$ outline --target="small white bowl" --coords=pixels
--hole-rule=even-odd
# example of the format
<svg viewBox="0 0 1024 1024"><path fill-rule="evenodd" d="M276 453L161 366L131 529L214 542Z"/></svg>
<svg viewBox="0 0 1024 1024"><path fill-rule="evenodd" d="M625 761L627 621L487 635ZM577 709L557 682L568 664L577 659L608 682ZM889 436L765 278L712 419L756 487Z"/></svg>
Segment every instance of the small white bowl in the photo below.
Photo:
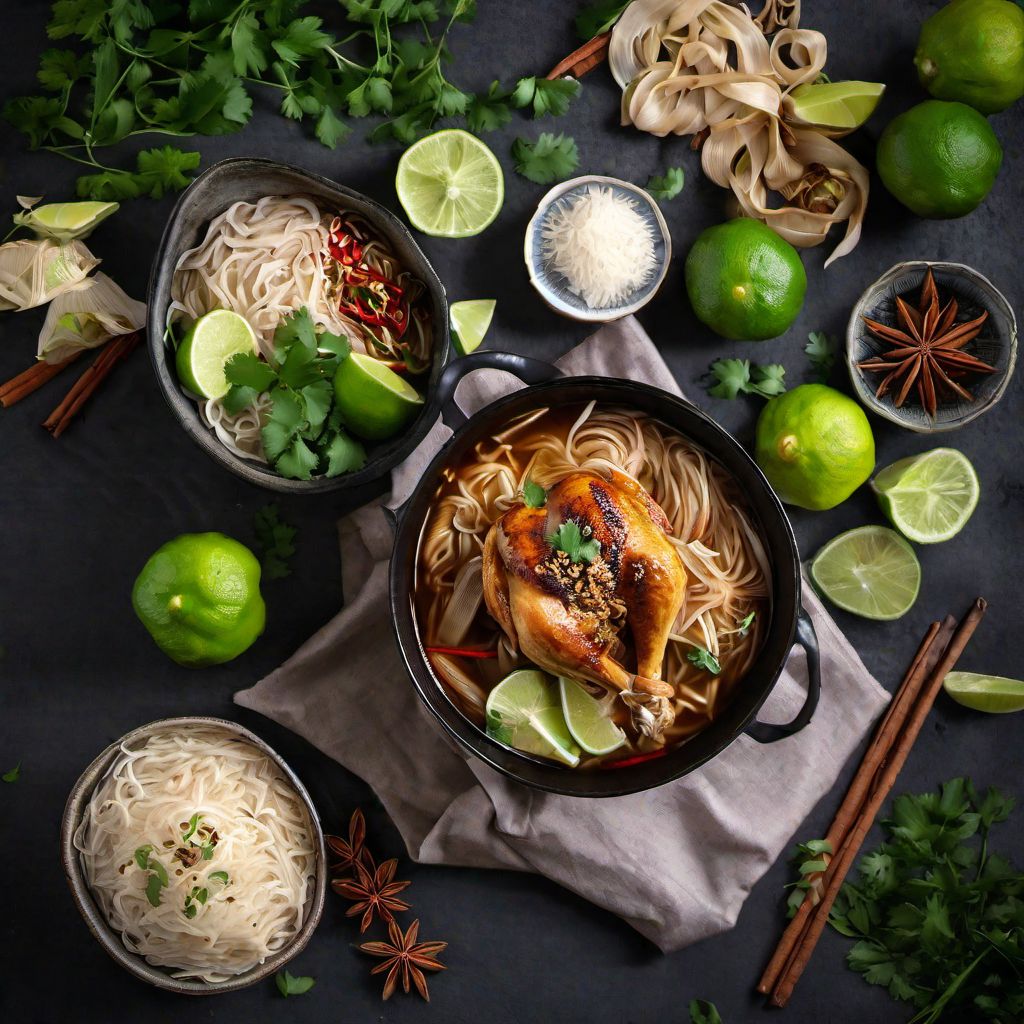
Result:
<svg viewBox="0 0 1024 1024"><path fill-rule="evenodd" d="M560 314L581 322L600 323L613 321L637 312L653 298L664 280L671 258L671 239L667 225L657 203L649 193L632 183L605 176L587 175L558 184L542 198L526 229L524 253L531 283L548 306ZM572 195L582 194L590 184L610 187L617 193L627 195L636 201L638 211L647 223L655 239L655 271L647 282L615 306L592 309L581 297L570 290L565 277L549 267L543 255L542 229L560 201Z"/></svg>

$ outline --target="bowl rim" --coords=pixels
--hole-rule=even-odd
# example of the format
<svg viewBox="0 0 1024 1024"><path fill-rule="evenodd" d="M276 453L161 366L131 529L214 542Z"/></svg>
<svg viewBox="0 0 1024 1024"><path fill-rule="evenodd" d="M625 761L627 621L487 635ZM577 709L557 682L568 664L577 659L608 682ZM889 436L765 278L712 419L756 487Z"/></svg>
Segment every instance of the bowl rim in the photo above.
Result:
<svg viewBox="0 0 1024 1024"><path fill-rule="evenodd" d="M1018 347L1018 328L1013 308L1003 294L987 277L968 265L949 261L927 260L907 260L894 264L865 288L853 306L847 323L845 361L852 385L860 401L872 412L903 428L919 434L944 433L965 426L995 406L1002 398L1014 373ZM860 343L862 335L860 324L863 313L881 293L903 277L930 269L975 282L988 293L1009 325L1009 336L1005 341L1008 354L1006 367L992 392L972 410L955 420L929 423L911 421L899 411L878 400L856 364L855 349Z"/></svg>
<svg viewBox="0 0 1024 1024"><path fill-rule="evenodd" d="M328 871L324 833L313 801L302 782L281 756L260 737L237 722L212 716L182 716L155 720L133 729L104 748L83 771L69 794L61 820L61 855L63 871L73 899L89 930L112 959L136 977L158 988L186 995L212 995L239 990L257 983L277 971L306 947L321 918L325 903ZM310 818L314 841L315 877L301 928L288 945L245 973L223 982L209 982L173 978L166 969L149 964L143 956L127 949L118 933L112 928L92 896L74 840L86 806L96 787L109 769L122 745L150 735L165 728L196 725L221 727L253 744L275 763L298 795Z"/></svg>
<svg viewBox="0 0 1024 1024"><path fill-rule="evenodd" d="M582 323L609 323L636 313L653 300L661 289L671 264L672 254L672 242L671 233L659 205L650 193L640 186L625 180L605 175L587 174L557 184L542 196L528 223L524 237L523 254L531 285L545 304L556 313ZM611 185L633 193L640 197L652 211L664 244L664 256L647 295L627 305L611 310L579 310L563 302L548 292L541 279L541 269L533 259L533 240L540 223L552 204L568 191L588 183L599 183Z"/></svg>
<svg viewBox="0 0 1024 1024"><path fill-rule="evenodd" d="M438 377L452 355L447 293L434 267L409 228L398 215L370 196L309 170L290 164L258 157L239 157L224 158L202 171L180 195L167 219L153 259L147 288L147 347L161 393L179 426L207 456L247 482L284 494L313 494L352 489L376 481L411 454L436 423L438 404L434 394ZM385 454L370 457L362 469L335 477L318 476L306 481L283 477L265 464L237 456L222 444L210 444L211 431L200 420L195 402L181 391L165 342L166 303L157 301L157 292L170 289L174 263L181 251L171 252L174 230L190 202L213 180L244 170L286 175L296 179L296 191L310 186L357 202L404 239L421 263L421 276L439 314L434 322L434 351L423 410Z"/></svg>
<svg viewBox="0 0 1024 1024"><path fill-rule="evenodd" d="M399 511L389 569L389 605L397 646L406 672L424 707L459 748L515 782L536 790L585 799L623 796L654 789L687 775L723 752L749 728L779 681L796 640L797 622L802 606L802 582L799 554L791 523L779 499L743 446L708 414L684 398L647 383L617 378L588 375L561 377L512 392L481 408L464 423L432 459L415 491ZM760 499L771 509L786 550L778 551L763 537L772 570L773 591L769 627L759 658L778 657L778 663L766 671L761 690L726 738L712 743L711 729L702 730L691 741L675 746L668 756L617 771L576 772L538 760L496 742L470 720L447 698L427 661L414 605L414 575L424 523L411 518L429 498L429 481L436 481L439 469L452 458L452 449L473 435L473 423L533 396L570 387L583 388L600 403L628 405L638 389L649 394L651 402L668 400L674 411L692 417L740 459L751 479L760 478L763 485ZM690 437L730 471L736 473L723 456L700 438ZM785 592L793 595L790 621L784 621L781 600ZM751 508L763 533L770 528L753 502ZM703 736L706 750L695 756L691 744ZM689 437L682 427L672 427ZM588 787L587 780L600 780Z"/></svg>

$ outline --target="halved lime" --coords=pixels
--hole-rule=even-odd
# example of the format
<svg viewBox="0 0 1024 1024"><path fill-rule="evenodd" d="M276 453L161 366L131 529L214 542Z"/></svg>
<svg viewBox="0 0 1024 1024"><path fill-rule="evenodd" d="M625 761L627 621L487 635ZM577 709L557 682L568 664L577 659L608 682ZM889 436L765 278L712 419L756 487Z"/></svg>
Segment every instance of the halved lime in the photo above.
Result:
<svg viewBox="0 0 1024 1024"><path fill-rule="evenodd" d="M569 731L578 745L589 754L602 755L619 748L626 742L626 734L607 716L604 705L575 680L560 677L559 681L562 711Z"/></svg>
<svg viewBox="0 0 1024 1024"><path fill-rule="evenodd" d="M892 529L870 525L845 532L832 539L817 553L810 567L811 577L817 587L829 600L845 610L870 619L891 620L901 617L913 606L919 590L921 573L919 562L909 543Z"/></svg>
<svg viewBox="0 0 1024 1024"><path fill-rule="evenodd" d="M871 483L883 512L904 536L919 543L935 543L948 540L960 532L974 511L980 496L980 487L977 475L970 461L960 451L949 448L938 448L895 462L881 471Z"/></svg>
<svg viewBox="0 0 1024 1024"><path fill-rule="evenodd" d="M30 229L39 237L48 237L64 242L87 237L97 225L119 209L118 202L83 201L66 203L48 204L24 211L14 215L13 219L16 224Z"/></svg>
<svg viewBox="0 0 1024 1024"><path fill-rule="evenodd" d="M395 184L398 197L413 226L429 235L441 237L465 237L477 234L490 225L502 208L504 196L504 181L501 166L492 151L476 137L461 129L445 129L424 137L406 150L399 163Z"/></svg>
<svg viewBox="0 0 1024 1024"><path fill-rule="evenodd" d="M406 380L381 362L361 353L353 352L340 363L334 379L336 406L345 424L353 434L367 440L384 440L397 434L419 411L423 404L423 398Z"/></svg>
<svg viewBox="0 0 1024 1024"><path fill-rule="evenodd" d="M225 375L225 364L233 355L256 351L257 343L253 329L243 317L231 310L217 309L203 315L193 323L177 351L176 366L180 382L188 389L198 395L210 399L222 398L231 387Z"/></svg>
<svg viewBox="0 0 1024 1024"><path fill-rule="evenodd" d="M450 318L452 327L455 333L454 340L461 353L468 354L476 350L482 342L490 325L496 306L496 301L492 299L479 299L458 301L450 306Z"/></svg>
<svg viewBox="0 0 1024 1024"><path fill-rule="evenodd" d="M553 759L573 767L578 765L580 750L573 741L562 713L559 689L555 683L541 671L533 669L521 669L510 674L490 692L486 705L486 729L488 735L499 742L524 752Z"/></svg>
<svg viewBox="0 0 1024 1024"><path fill-rule="evenodd" d="M799 86L790 93L788 98L796 119L806 124L846 131L852 131L866 122L876 108L885 89L884 84L858 81L844 81L832 83L810 83Z"/></svg>
<svg viewBox="0 0 1024 1024"><path fill-rule="evenodd" d="M944 680L943 686L950 697L962 705L975 710L991 713L1007 713L1024 710L1024 681L1002 677L958 671L948 673Z"/></svg>

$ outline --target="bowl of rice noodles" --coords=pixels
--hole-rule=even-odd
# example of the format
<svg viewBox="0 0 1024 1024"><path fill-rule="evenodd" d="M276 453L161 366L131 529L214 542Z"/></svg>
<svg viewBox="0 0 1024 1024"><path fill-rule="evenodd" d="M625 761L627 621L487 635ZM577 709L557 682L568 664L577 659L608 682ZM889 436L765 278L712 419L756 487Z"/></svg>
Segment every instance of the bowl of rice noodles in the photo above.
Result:
<svg viewBox="0 0 1024 1024"><path fill-rule="evenodd" d="M790 523L769 484L743 447L712 419L683 399L644 383L601 377L564 377L545 363L508 353L478 352L450 363L442 385L442 415L455 433L424 472L416 489L397 514L389 583L392 617L401 654L416 691L438 725L467 753L529 787L567 795L601 798L646 790L685 776L744 735L765 744L791 735L809 723L820 690L820 664L814 628L802 608L799 554ZM511 371L528 385L467 417L446 399L448 379L483 366ZM808 687L802 708L788 724L757 722L756 715L777 682L795 643L806 651Z"/></svg>
<svg viewBox="0 0 1024 1024"><path fill-rule="evenodd" d="M208 455L237 475L259 486L285 493L311 493L354 488L380 478L413 451L438 417L433 391L450 351L445 289L419 246L399 217L365 195L305 170L263 159L232 158L217 163L198 176L178 200L160 241L149 282L147 330L149 349L162 394L184 430ZM232 309L250 323L260 359L273 359L276 329L291 315L307 310L315 329L344 337L352 348L404 376L425 399L416 417L396 436L367 445L365 465L341 475L314 474L311 479L292 479L278 472L268 463L261 436L271 410L266 393L239 412L222 399L205 400L185 390L175 369L175 346L190 323L216 308Z"/></svg>
<svg viewBox="0 0 1024 1024"><path fill-rule="evenodd" d="M78 909L104 950L133 975L157 987L184 994L210 994L238 990L275 973L306 946L322 915L328 874L323 834L310 795L282 758L255 734L231 721L206 717L164 719L139 727L106 748L86 769L69 796L62 823L61 841L64 872Z"/></svg>

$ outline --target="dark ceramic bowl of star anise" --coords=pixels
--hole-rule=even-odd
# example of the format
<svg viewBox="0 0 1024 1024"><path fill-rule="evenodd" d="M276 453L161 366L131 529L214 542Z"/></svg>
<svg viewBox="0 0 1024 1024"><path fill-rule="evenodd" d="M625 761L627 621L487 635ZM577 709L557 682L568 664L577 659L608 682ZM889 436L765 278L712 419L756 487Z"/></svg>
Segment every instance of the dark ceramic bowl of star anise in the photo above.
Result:
<svg viewBox="0 0 1024 1024"><path fill-rule="evenodd" d="M865 406L894 423L920 433L942 432L962 426L997 404L1004 392L1015 367L1017 348L1017 330L1014 312L1004 297L985 276L964 265L944 262L912 261L895 265L868 288L853 309L847 331L847 362L854 388Z"/></svg>

